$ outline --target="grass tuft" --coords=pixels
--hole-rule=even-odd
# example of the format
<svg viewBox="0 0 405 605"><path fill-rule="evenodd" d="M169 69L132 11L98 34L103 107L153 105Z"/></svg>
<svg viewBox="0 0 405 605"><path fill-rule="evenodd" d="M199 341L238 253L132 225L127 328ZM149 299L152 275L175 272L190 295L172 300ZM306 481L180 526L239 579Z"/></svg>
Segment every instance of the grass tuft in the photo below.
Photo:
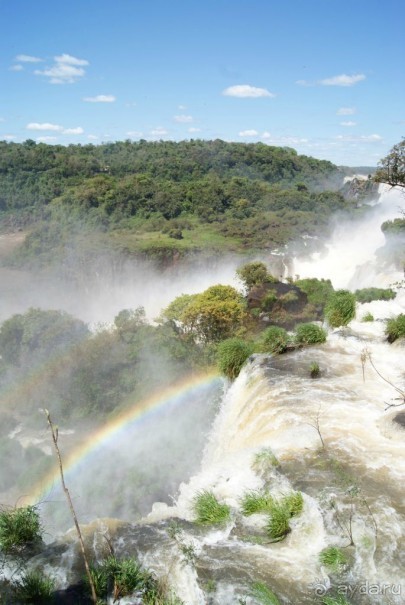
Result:
<svg viewBox="0 0 405 605"><path fill-rule="evenodd" d="M347 564L347 559L344 553L340 548L331 546L321 551L319 558L320 562L331 571L337 572Z"/></svg>
<svg viewBox="0 0 405 605"><path fill-rule="evenodd" d="M276 467L280 465L279 461L270 448L262 448L259 452L255 454L253 465L253 469L261 470L264 471L272 467Z"/></svg>
<svg viewBox="0 0 405 605"><path fill-rule="evenodd" d="M272 509L270 518L267 525L267 532L271 539L278 541L284 539L291 530L289 523L289 520L291 516L289 509L285 506L279 503L275 503Z"/></svg>
<svg viewBox="0 0 405 605"><path fill-rule="evenodd" d="M213 493L206 490L204 490L196 494L193 501L193 508L195 516L195 522L202 525L210 525L224 523L230 519L230 507L225 504L220 504Z"/></svg>
<svg viewBox="0 0 405 605"><path fill-rule="evenodd" d="M243 497L241 502L241 506L242 514L249 516L256 513L262 513L271 512L274 505L274 500L268 492L264 491L250 491L245 493Z"/></svg>
<svg viewBox="0 0 405 605"><path fill-rule="evenodd" d="M328 596L323 597L322 604L323 605L351 605L349 601L342 596L340 595L336 597Z"/></svg>
<svg viewBox="0 0 405 605"><path fill-rule="evenodd" d="M292 492L284 496L281 502L282 506L287 508L291 517L297 516L302 512L304 503L303 497L301 492Z"/></svg>
<svg viewBox="0 0 405 605"><path fill-rule="evenodd" d="M37 545L41 542L43 530L36 506L26 506L28 507L10 508L4 508L0 510L0 550L7 554L21 554L26 548Z"/></svg>
<svg viewBox="0 0 405 605"><path fill-rule="evenodd" d="M276 595L263 583L258 582L253 584L252 589L252 596L257 600L263 605L280 605L280 602Z"/></svg>
<svg viewBox="0 0 405 605"><path fill-rule="evenodd" d="M31 572L26 572L21 578L13 583L13 589L16 599L20 602L41 605L53 602L54 580L37 571L33 571Z"/></svg>
<svg viewBox="0 0 405 605"><path fill-rule="evenodd" d="M362 317L361 321L364 322L373 322L374 320L374 316L369 312L368 312Z"/></svg>

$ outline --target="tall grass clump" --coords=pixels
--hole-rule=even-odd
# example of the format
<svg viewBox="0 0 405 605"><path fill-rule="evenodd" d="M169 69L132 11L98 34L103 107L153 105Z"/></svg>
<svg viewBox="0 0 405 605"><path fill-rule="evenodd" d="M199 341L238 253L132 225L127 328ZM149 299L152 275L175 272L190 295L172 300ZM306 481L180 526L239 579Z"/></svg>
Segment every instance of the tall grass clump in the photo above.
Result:
<svg viewBox="0 0 405 605"><path fill-rule="evenodd" d="M40 605L44 605L49 603L53 603L54 580L37 571L33 571L29 572L25 572L20 579L13 582L13 591L18 602Z"/></svg>
<svg viewBox="0 0 405 605"><path fill-rule="evenodd" d="M38 546L42 541L43 530L36 506L28 506L26 507L6 508L0 509L0 550L5 554L20 554L30 547Z"/></svg>
<svg viewBox="0 0 405 605"><path fill-rule="evenodd" d="M344 597L340 595L336 597L328 596L324 596L322 600L322 605L351 605L349 601Z"/></svg>
<svg viewBox="0 0 405 605"><path fill-rule="evenodd" d="M252 596L262 605L280 605L280 602L276 595L263 583L257 582L252 585Z"/></svg>
<svg viewBox="0 0 405 605"><path fill-rule="evenodd" d="M347 559L345 555L341 549L337 547L330 546L321 551L319 558L320 563L326 567L331 571L337 572L343 567L347 564Z"/></svg>
<svg viewBox="0 0 405 605"><path fill-rule="evenodd" d="M283 497L281 501L281 505L286 508L289 512L290 516L293 517L298 516L302 512L304 503L303 497L301 492L292 492Z"/></svg>
<svg viewBox="0 0 405 605"><path fill-rule="evenodd" d="M101 599L105 599L112 594L116 600L129 595L136 591L141 592L146 592L153 583L153 579L150 573L142 569L140 565L135 559L131 558L119 560L113 554L97 565L90 566L90 572L96 593L97 597Z"/></svg>
<svg viewBox="0 0 405 605"><path fill-rule="evenodd" d="M371 287L369 288L365 288L358 290L356 290L354 294L358 302L363 303L371 302L377 300L393 300L396 296L396 292L389 288L385 289L381 288Z"/></svg>
<svg viewBox="0 0 405 605"><path fill-rule="evenodd" d="M401 337L405 337L405 314L399 314L397 317L388 319L386 324L385 333L387 337L387 340L391 343Z"/></svg>
<svg viewBox="0 0 405 605"><path fill-rule="evenodd" d="M241 501L241 506L242 514L249 516L256 513L262 513L271 512L274 505L274 500L268 491L250 491L245 493Z"/></svg>
<svg viewBox="0 0 405 605"><path fill-rule="evenodd" d="M315 324L311 323L305 323L297 325L295 332L295 339L298 344L305 345L320 344L325 342L327 337L326 331L321 327Z"/></svg>
<svg viewBox="0 0 405 605"><path fill-rule="evenodd" d="M354 294L346 290L336 290L330 297L325 308L325 316L329 324L333 328L335 328L348 325L349 322L354 319L356 308L356 298Z"/></svg>
<svg viewBox="0 0 405 605"><path fill-rule="evenodd" d="M219 371L231 380L235 379L239 374L241 369L248 358L252 354L253 350L252 346L241 339L237 338L231 338L223 341L218 345L217 356L217 364Z"/></svg>
<svg viewBox="0 0 405 605"><path fill-rule="evenodd" d="M373 322L374 320L374 316L369 312L367 312L361 319L362 322Z"/></svg>
<svg viewBox="0 0 405 605"><path fill-rule="evenodd" d="M265 471L273 467L279 467L280 463L276 456L270 448L263 448L255 454L252 466L253 470Z"/></svg>
<svg viewBox="0 0 405 605"><path fill-rule="evenodd" d="M195 523L202 525L211 525L224 523L230 519L230 508L228 505L219 503L215 496L211 491L204 490L198 493L197 493L193 500L193 509L195 516Z"/></svg>
<svg viewBox="0 0 405 605"><path fill-rule="evenodd" d="M271 515L268 522L266 529L269 536L272 540L276 541L280 541L286 537L286 536L291 530L289 523L289 520L291 516L288 508L280 503L274 503L271 511Z"/></svg>
<svg viewBox="0 0 405 605"><path fill-rule="evenodd" d="M275 326L271 326L263 332L261 337L259 346L261 352L266 352L276 354L280 354L285 352L290 342L290 338L286 330L283 328Z"/></svg>

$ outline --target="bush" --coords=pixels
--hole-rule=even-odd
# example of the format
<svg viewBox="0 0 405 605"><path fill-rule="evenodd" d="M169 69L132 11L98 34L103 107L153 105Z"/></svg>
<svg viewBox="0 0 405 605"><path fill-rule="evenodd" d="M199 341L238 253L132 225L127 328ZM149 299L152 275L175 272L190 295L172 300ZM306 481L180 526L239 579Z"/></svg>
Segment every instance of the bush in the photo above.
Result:
<svg viewBox="0 0 405 605"><path fill-rule="evenodd" d="M310 377L314 379L319 377L320 375L320 368L318 363L316 362L312 362L310 366Z"/></svg>
<svg viewBox="0 0 405 605"><path fill-rule="evenodd" d="M331 295L325 308L325 317L332 328L349 325L347 324L355 317L356 303L355 295L346 290L339 290Z"/></svg>
<svg viewBox="0 0 405 605"><path fill-rule="evenodd" d="M205 490L197 493L193 501L193 509L196 517L195 522L201 525L210 525L223 523L229 520L230 516L230 507L225 504L220 504L213 493Z"/></svg>
<svg viewBox="0 0 405 605"><path fill-rule="evenodd" d="M330 280L319 279L315 278L308 278L295 281L295 285L301 290L307 294L308 302L314 306L323 308L326 304L328 299L334 291L334 289Z"/></svg>
<svg viewBox="0 0 405 605"><path fill-rule="evenodd" d="M401 314L394 318L387 320L385 331L385 333L389 342L391 343L401 337L405 337L405 314Z"/></svg>
<svg viewBox="0 0 405 605"><path fill-rule="evenodd" d="M261 339L260 348L262 352L267 352L275 354L279 354L285 352L289 343L290 343L290 338L286 330L283 328L275 326L271 326L263 332Z"/></svg>
<svg viewBox="0 0 405 605"><path fill-rule="evenodd" d="M345 555L340 548L331 546L321 551L319 557L320 563L332 571L338 572L341 568L347 564L347 559Z"/></svg>
<svg viewBox="0 0 405 605"><path fill-rule="evenodd" d="M252 346L241 339L235 338L231 338L222 342L218 345L217 356L217 364L220 372L232 380L236 378L248 357L252 354L253 350Z"/></svg>
<svg viewBox="0 0 405 605"><path fill-rule="evenodd" d="M20 580L14 581L13 586L13 591L19 602L40 605L53 602L54 580L36 571L31 572L27 572L22 576Z"/></svg>
<svg viewBox="0 0 405 605"><path fill-rule="evenodd" d="M0 511L0 549L6 554L20 554L30 547L38 545L42 540L43 529L41 525L38 512L36 506L28 506L18 508L4 509Z"/></svg>
<svg viewBox="0 0 405 605"><path fill-rule="evenodd" d="M300 324L296 327L295 339L298 344L307 345L324 343L326 341L327 335L326 331L321 327L311 323L306 323Z"/></svg>
<svg viewBox="0 0 405 605"><path fill-rule="evenodd" d="M377 300L390 300L396 298L396 292L389 288L386 289L371 287L370 288L366 288L355 291L355 296L357 301L361 303L365 303L370 302Z"/></svg>
<svg viewBox="0 0 405 605"><path fill-rule="evenodd" d="M268 273L266 265L262 262L258 261L252 261L254 262L247 263L241 267L237 269L236 273L238 277L242 282L246 288L248 290L257 285L261 285L267 282L273 282L277 281Z"/></svg>
<svg viewBox="0 0 405 605"><path fill-rule="evenodd" d="M278 300L277 297L276 293L272 290L268 291L261 301L261 307L262 311L270 311L274 303Z"/></svg>

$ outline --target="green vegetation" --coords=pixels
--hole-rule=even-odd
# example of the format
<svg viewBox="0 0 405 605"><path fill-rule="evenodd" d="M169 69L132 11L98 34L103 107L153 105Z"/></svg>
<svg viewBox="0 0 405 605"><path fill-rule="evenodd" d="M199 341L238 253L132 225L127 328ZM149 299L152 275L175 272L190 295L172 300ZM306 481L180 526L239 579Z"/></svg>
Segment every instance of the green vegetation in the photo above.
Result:
<svg viewBox="0 0 405 605"><path fill-rule="evenodd" d="M257 582L252 585L252 596L263 605L280 605L280 602L276 595L264 584L260 582Z"/></svg>
<svg viewBox="0 0 405 605"><path fill-rule="evenodd" d="M320 375L320 368L318 363L316 362L312 362L310 366L310 377L314 379L319 377Z"/></svg>
<svg viewBox="0 0 405 605"><path fill-rule="evenodd" d="M347 326L350 321L355 318L356 304L356 299L354 294L346 290L338 290L331 295L325 309L325 317L332 328L335 328L343 326Z"/></svg>
<svg viewBox="0 0 405 605"><path fill-rule="evenodd" d="M267 282L272 282L276 281L268 272L266 265L262 262L258 261L254 261L246 264L239 268L236 272L238 277L241 281L245 287L248 292L252 287L262 285Z"/></svg>
<svg viewBox="0 0 405 605"><path fill-rule="evenodd" d="M270 448L263 448L255 454L253 463L252 468L263 471L279 466L279 461Z"/></svg>
<svg viewBox="0 0 405 605"><path fill-rule="evenodd" d="M405 314L400 314L396 317L388 319L386 324L385 333L389 342L391 343L400 338L405 336Z"/></svg>
<svg viewBox="0 0 405 605"><path fill-rule="evenodd" d="M331 281L328 279L307 278L305 279L299 279L293 283L301 290L307 294L308 302L321 310L324 308L329 298L334 291Z"/></svg>
<svg viewBox="0 0 405 605"><path fill-rule="evenodd" d="M363 322L373 322L374 320L374 316L370 313L372 312L366 312L368 313L364 314L361 320Z"/></svg>
<svg viewBox="0 0 405 605"><path fill-rule="evenodd" d="M221 524L227 522L230 518L230 507L225 504L220 504L212 492L205 490L196 494L196 495L193 501L193 509L195 516L195 523L202 525L208 525Z"/></svg>
<svg viewBox="0 0 405 605"><path fill-rule="evenodd" d="M347 558L343 552L340 548L331 546L323 550L322 551L319 556L320 563L329 569L330 571L337 572L343 568L347 563Z"/></svg>
<svg viewBox="0 0 405 605"><path fill-rule="evenodd" d="M91 566L90 571L98 598L106 599L108 595L113 595L116 600L129 595L137 591L145 593L153 582L152 575L148 572L144 571L136 560L131 558L120 560L112 555L96 566Z"/></svg>
<svg viewBox="0 0 405 605"><path fill-rule="evenodd" d="M374 178L376 182L382 183L386 183L392 186L396 186L405 187L405 138L402 141L392 147L388 155L379 161L379 167Z"/></svg>
<svg viewBox="0 0 405 605"><path fill-rule="evenodd" d="M19 580L13 582L12 586L14 595L18 602L39 605L44 605L54 602L53 596L54 588L54 580L37 571L33 571L29 572L25 572Z"/></svg>
<svg viewBox="0 0 405 605"><path fill-rule="evenodd" d="M307 345L320 344L325 342L327 338L327 334L325 330L321 327L315 324L309 323L306 323L297 325L295 332L295 340L297 344L303 345Z"/></svg>
<svg viewBox="0 0 405 605"><path fill-rule="evenodd" d="M241 501L241 510L243 515L249 516L256 513L265 513L271 512L274 505L274 500L270 493L266 491L250 491L245 493Z"/></svg>
<svg viewBox="0 0 405 605"><path fill-rule="evenodd" d="M281 503L274 503L268 523L266 529L269 536L272 540L278 541L284 539L291 530L289 523L289 520L291 516L290 511L287 506L286 506Z"/></svg>
<svg viewBox="0 0 405 605"><path fill-rule="evenodd" d="M270 353L279 354L284 353L291 341L291 339L285 329L280 327L275 326L271 326L262 333L260 339L259 348L261 352L266 352Z"/></svg>
<svg viewBox="0 0 405 605"><path fill-rule="evenodd" d="M396 292L389 288L385 289L381 288L371 287L358 290L354 292L357 301L361 303L365 303L370 302L377 300L390 300L396 298Z"/></svg>
<svg viewBox="0 0 405 605"><path fill-rule="evenodd" d="M298 516L302 512L304 503L302 493L300 492L291 492L282 498L281 505L288 510L291 517Z"/></svg>
<svg viewBox="0 0 405 605"><path fill-rule="evenodd" d="M325 605L351 605L349 601L344 597L342 595L338 595L337 597L328 596L324 596L322 600L322 604Z"/></svg>
<svg viewBox="0 0 405 605"><path fill-rule="evenodd" d="M221 342L218 346L217 355L217 363L219 371L230 379L232 380L237 377L240 371L247 359L253 352L253 348L249 344L242 340L237 338L231 338Z"/></svg>
<svg viewBox="0 0 405 605"><path fill-rule="evenodd" d="M0 510L0 550L5 554L22 554L28 549L39 545L42 541L42 536L43 530L36 506L26 506L28 507L4 508Z"/></svg>

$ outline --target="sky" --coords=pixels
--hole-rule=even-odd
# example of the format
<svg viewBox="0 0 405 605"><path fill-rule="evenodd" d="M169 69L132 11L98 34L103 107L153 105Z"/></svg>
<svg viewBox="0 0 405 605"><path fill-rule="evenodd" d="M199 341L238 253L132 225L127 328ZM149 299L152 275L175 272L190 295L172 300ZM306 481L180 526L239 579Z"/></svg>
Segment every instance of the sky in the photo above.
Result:
<svg viewBox="0 0 405 605"><path fill-rule="evenodd" d="M405 134L405 2L401 0L203 0L53 0L0 0L0 141L21 142L29 139L50 144L93 144L121 140L154 140L217 139L292 147L303 154L349 166L375 166Z"/></svg>

